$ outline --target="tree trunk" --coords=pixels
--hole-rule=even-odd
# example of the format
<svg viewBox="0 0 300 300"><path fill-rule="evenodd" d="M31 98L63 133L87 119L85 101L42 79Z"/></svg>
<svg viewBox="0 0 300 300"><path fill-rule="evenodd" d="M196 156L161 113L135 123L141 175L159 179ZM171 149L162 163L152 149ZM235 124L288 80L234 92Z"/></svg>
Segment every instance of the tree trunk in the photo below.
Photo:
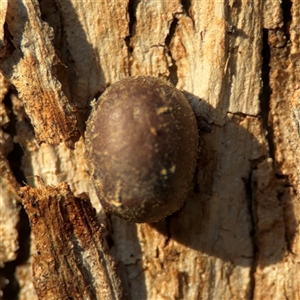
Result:
<svg viewBox="0 0 300 300"><path fill-rule="evenodd" d="M0 51L1 65L0 92L1 138L0 151L1 189L0 234L0 286L4 299L37 299L31 272L33 257L37 255L35 242L40 237L30 233L28 219L22 206L18 190L24 184L38 188L40 178L48 185L56 185L66 181L74 195L87 192L100 220L105 227L103 234L114 259L123 290L124 299L300 299L300 238L299 234L300 204L300 2L296 0L193 0L189 1L169 0L150 1L142 0L104 0L100 1L56 0L3 0L0 6ZM199 121L200 145L198 162L193 184L182 210L158 223L148 224L130 223L104 213L90 181L84 154L85 148L84 133L92 99L99 97L108 86L126 76L148 75L160 77L170 81L186 95Z"/></svg>

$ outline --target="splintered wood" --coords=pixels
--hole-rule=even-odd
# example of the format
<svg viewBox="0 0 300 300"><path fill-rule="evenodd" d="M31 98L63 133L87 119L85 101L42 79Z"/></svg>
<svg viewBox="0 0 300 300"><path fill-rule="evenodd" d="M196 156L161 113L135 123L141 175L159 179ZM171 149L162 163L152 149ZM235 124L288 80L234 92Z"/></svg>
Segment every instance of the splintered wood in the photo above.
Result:
<svg viewBox="0 0 300 300"><path fill-rule="evenodd" d="M34 240L35 250L33 254L33 275L35 288L39 299L120 299L121 295L120 285L111 256L106 251L102 239L103 229L97 219L95 210L91 205L89 198L85 193L75 197L66 183L61 183L57 187L40 185L37 189L28 186L21 188L20 193L23 199L23 204L30 220Z"/></svg>
<svg viewBox="0 0 300 300"><path fill-rule="evenodd" d="M5 75L16 88L19 93L19 97L23 101L26 112L30 118L35 131L36 139L39 143L59 144L62 140L69 148L74 148L74 143L78 140L79 135L75 113L75 109L69 102L58 78L58 70L62 65L57 56L52 42L53 38L53 29L46 23L42 21L39 7L37 1L25 1L17 0L8 2L6 19L8 30L13 37L11 49L16 48L10 53L6 53L1 67Z"/></svg>

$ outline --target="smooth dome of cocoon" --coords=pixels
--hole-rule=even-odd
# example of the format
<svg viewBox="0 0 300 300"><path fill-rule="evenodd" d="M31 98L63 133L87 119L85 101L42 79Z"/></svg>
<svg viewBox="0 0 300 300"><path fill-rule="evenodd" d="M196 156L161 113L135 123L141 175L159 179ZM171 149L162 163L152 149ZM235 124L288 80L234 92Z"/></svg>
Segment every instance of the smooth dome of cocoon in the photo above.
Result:
<svg viewBox="0 0 300 300"><path fill-rule="evenodd" d="M87 122L86 137L86 153L90 174L98 196L103 207L107 212L114 214L126 220L136 222L156 222L178 210L182 205L190 188L196 164L198 141L198 131L195 116L188 102L182 93L169 83L157 77L142 77L126 78L110 86L93 106L93 110Z"/></svg>

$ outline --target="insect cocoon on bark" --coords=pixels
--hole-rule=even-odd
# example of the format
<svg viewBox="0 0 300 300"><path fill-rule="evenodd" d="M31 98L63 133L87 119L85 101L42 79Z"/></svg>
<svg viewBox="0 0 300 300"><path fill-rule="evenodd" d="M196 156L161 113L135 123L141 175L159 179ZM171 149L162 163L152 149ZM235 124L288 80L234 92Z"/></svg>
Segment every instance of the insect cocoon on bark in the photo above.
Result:
<svg viewBox="0 0 300 300"><path fill-rule="evenodd" d="M87 123L86 136L86 154L91 178L102 206L106 211L126 220L136 222L156 222L177 211L182 205L190 188L196 164L198 143L198 132L196 118L188 102L182 93L169 83L159 78L139 76L141 77L127 78L115 83L106 90L95 104Z"/></svg>

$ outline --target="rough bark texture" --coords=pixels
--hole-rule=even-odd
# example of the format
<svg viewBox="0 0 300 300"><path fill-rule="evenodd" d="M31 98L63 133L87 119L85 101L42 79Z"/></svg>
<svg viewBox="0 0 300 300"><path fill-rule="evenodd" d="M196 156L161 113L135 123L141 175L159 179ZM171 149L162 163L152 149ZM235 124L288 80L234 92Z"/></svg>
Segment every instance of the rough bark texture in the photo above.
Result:
<svg viewBox="0 0 300 300"><path fill-rule="evenodd" d="M3 72L15 87L17 89L19 97L23 102L26 112L30 118L32 126L34 127L36 140L40 144L44 142L51 144L58 144L63 140L69 148L73 148L75 142L78 138L78 132L76 128L76 119L71 105L63 90L61 82L57 78L57 74L60 62L55 52L54 46L52 42L53 38L53 29L46 23L42 21L40 9L37 1L21 1L16 0L8 2L6 18L7 29L12 37L12 45L15 49L6 54L4 61L1 66Z"/></svg>
<svg viewBox="0 0 300 300"><path fill-rule="evenodd" d="M37 186L36 176L40 176L49 185L57 185L65 180L76 195L86 191L105 226L106 237L122 283L123 299L300 299L300 148L300 2L295 0L223 0L219 1L195 0L188 1L170 0L149 1L145 0L84 1L72 0L15 0L0 2L0 54L1 58L0 99L0 123L1 217L0 232L4 247L0 246L1 271L0 285L7 299L37 299L30 274L33 248L24 211L20 205L17 190L24 181L30 186ZM200 151L194 185L182 210L160 223L135 225L104 214L89 180L84 153L84 125L90 111L89 102L99 96L110 84L122 78L136 75L153 75L169 80L186 95L199 119L200 137ZM78 141L78 131L82 134Z"/></svg>
<svg viewBox="0 0 300 300"><path fill-rule="evenodd" d="M120 281L117 277L113 260L108 254L103 243L103 231L97 219L96 212L92 206L87 195L83 194L77 197L73 195L66 183L62 183L57 186L44 186L42 182L38 188L24 187L19 191L23 199L23 204L30 221L35 247L32 263L33 267L33 279L36 292L39 299L105 299L110 300L121 299Z"/></svg>

